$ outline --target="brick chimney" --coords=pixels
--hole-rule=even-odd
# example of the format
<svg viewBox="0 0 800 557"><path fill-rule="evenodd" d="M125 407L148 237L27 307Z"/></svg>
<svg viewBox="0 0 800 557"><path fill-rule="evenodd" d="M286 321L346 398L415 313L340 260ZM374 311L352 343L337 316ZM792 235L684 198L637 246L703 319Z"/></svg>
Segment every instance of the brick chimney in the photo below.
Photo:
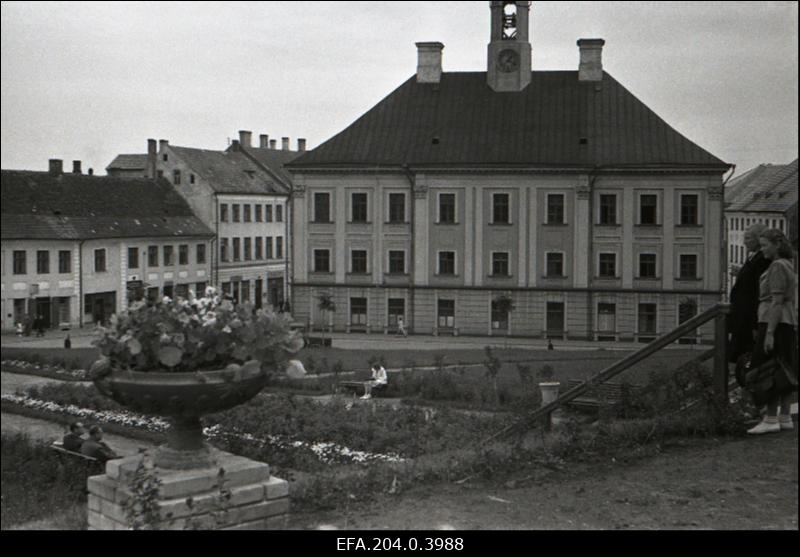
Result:
<svg viewBox="0 0 800 557"><path fill-rule="evenodd" d="M298 138L297 141L297 150L298 152L302 152L306 151L306 139L304 138Z"/></svg>
<svg viewBox="0 0 800 557"><path fill-rule="evenodd" d="M94 172L93 173L93 168L89 168L88 171L88 175L91 176L92 176Z"/></svg>
<svg viewBox="0 0 800 557"><path fill-rule="evenodd" d="M603 72L602 61L602 50L605 43L604 39L580 39L576 42L579 47L580 58L579 67L579 81L602 81Z"/></svg>
<svg viewBox="0 0 800 557"><path fill-rule="evenodd" d="M288 137L282 137L282 150L290 150L290 138Z"/></svg>
<svg viewBox="0 0 800 557"><path fill-rule="evenodd" d="M157 139L148 139L147 142L148 146L147 151L147 176L152 179L156 177L157 155Z"/></svg>
<svg viewBox="0 0 800 557"><path fill-rule="evenodd" d="M242 147L247 147L247 148L251 147L251 142L252 132L245 130L239 130L239 141Z"/></svg>
<svg viewBox="0 0 800 557"><path fill-rule="evenodd" d="M278 140L272 139L270 140L269 141L269 148L272 149L276 149L277 141Z"/></svg>
<svg viewBox="0 0 800 557"><path fill-rule="evenodd" d="M441 79L442 69L442 52L444 45L439 42L416 42L418 55L417 78L417 83L439 83Z"/></svg>
<svg viewBox="0 0 800 557"><path fill-rule="evenodd" d="M259 147L263 149L265 149L269 148L269 135L267 134L261 134L259 137L260 142L259 143Z"/></svg>
<svg viewBox="0 0 800 557"><path fill-rule="evenodd" d="M164 150L169 144L168 140L164 139L160 139L159 142L159 151Z"/></svg>
<svg viewBox="0 0 800 557"><path fill-rule="evenodd" d="M60 159L49 159L49 174L52 176L57 176L63 174L63 161Z"/></svg>
<svg viewBox="0 0 800 557"><path fill-rule="evenodd" d="M81 165L81 161L79 160L73 160L73 174L82 174Z"/></svg>

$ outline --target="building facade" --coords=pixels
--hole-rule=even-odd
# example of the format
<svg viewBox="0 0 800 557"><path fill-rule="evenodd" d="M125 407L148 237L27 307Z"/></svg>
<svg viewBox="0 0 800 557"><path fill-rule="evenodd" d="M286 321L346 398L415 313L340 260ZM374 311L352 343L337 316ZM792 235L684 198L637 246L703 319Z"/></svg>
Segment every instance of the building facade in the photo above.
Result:
<svg viewBox="0 0 800 557"><path fill-rule="evenodd" d="M389 332L401 316L415 334L511 335L579 339L648 341L721 300L724 267L722 178L729 166L678 134L602 69L602 39L581 39L578 72L531 72L527 28L529 2L491 2L491 29L486 72L443 73L441 43L418 43L418 73L345 130L287 165L293 176L293 301L295 318L319 327L327 317L338 331ZM321 294L332 295L337 311L321 312L318 301ZM703 327L697 337L712 337L712 326ZM508 313L502 300L511 298L513 309Z"/></svg>
<svg viewBox="0 0 800 557"><path fill-rule="evenodd" d="M113 314L126 308L131 301L147 298L154 301L165 295L170 296L204 288L210 277L211 231L194 216L188 206L164 180L128 179L61 173L61 161L52 160L50 172L2 171L2 329L7 330L40 316L46 328L70 328L104 322Z"/></svg>

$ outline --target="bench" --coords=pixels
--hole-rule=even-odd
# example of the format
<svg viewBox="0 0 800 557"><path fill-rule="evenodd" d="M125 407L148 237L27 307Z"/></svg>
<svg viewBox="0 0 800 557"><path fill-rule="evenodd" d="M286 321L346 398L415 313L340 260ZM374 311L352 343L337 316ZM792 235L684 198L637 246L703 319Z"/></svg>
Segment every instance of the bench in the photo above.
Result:
<svg viewBox="0 0 800 557"><path fill-rule="evenodd" d="M625 389L628 389L629 394L634 394L642 389L642 386L617 383L603 383L598 385L591 387L589 391L567 403L569 405L578 409L591 410L596 410L603 406L612 406L620 402L623 398ZM583 383L582 381L574 380L567 381L567 391L572 389Z"/></svg>
<svg viewBox="0 0 800 557"><path fill-rule="evenodd" d="M96 458L85 455L79 452L71 451L64 448L61 441L55 441L49 447L58 454L60 463L65 467L78 465L83 468L87 475L94 475L103 473L105 469L105 464Z"/></svg>
<svg viewBox="0 0 800 557"><path fill-rule="evenodd" d="M359 390L362 395L366 392L365 385L368 381L340 381L337 385L337 391L341 392L343 391L347 392L352 391L355 397L359 394ZM378 394L385 389L386 385L376 385L372 389L373 395Z"/></svg>

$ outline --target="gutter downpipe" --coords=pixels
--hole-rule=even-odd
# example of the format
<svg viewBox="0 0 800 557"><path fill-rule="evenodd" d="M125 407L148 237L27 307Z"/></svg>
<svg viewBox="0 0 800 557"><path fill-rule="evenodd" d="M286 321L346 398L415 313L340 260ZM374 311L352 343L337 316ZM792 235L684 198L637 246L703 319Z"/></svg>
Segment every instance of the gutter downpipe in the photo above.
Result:
<svg viewBox="0 0 800 557"><path fill-rule="evenodd" d="M594 214L593 210L594 204L594 191L595 183L599 176L599 171L601 167L596 165L589 174L589 197L588 201L589 209L589 236L588 241L589 275L587 284L591 285L593 281L594 263L593 257L594 251L594 245L593 241L594 231ZM587 314L588 332L591 341L595 340L594 331L594 295L590 286L588 293L589 303L587 308L588 316Z"/></svg>
<svg viewBox="0 0 800 557"><path fill-rule="evenodd" d="M415 176L410 169L408 163L404 163L402 167L409 182L409 214L410 236L409 259L409 308L408 317L410 317L410 323L406 323L408 330L413 333L415 328L415 314L414 310L415 306L415 264L415 209Z"/></svg>
<svg viewBox="0 0 800 557"><path fill-rule="evenodd" d="M79 323L79 328L83 329L84 313L83 288L83 260L82 256L83 250L83 245L86 240L84 239L79 241L79 297L78 301Z"/></svg>
<svg viewBox="0 0 800 557"><path fill-rule="evenodd" d="M284 290L284 307L287 300L290 305L290 310L294 310L293 289L290 285L292 285L294 280L293 267L290 263L290 258L293 254L293 237L291 233L291 228L294 211L293 210L293 189L290 184L287 197L286 212L284 216L285 232L285 264L284 262L285 270L284 275L285 279Z"/></svg>
<svg viewBox="0 0 800 557"><path fill-rule="evenodd" d="M218 192L214 192L214 199L215 223L215 235L212 241L212 246L214 246L213 256L212 260L214 264L213 274L214 278L214 284L215 288L220 288L219 279L219 255L217 247L217 244L219 236L219 209Z"/></svg>
<svg viewBox="0 0 800 557"><path fill-rule="evenodd" d="M736 165L731 163L730 168L731 172L722 184L721 201L721 229L720 233L721 237L721 257L722 265L721 298L723 302L728 302L728 282L729 278L728 259L728 230L725 221L725 187L735 173L736 169Z"/></svg>

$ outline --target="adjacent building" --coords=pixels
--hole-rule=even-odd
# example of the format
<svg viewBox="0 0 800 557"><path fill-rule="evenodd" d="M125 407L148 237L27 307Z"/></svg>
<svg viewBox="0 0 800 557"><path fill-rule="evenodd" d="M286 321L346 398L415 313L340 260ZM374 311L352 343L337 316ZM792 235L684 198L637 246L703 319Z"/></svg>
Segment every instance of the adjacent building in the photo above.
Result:
<svg viewBox="0 0 800 557"><path fill-rule="evenodd" d="M106 167L106 171L109 176L124 178L129 177L135 178L144 177L149 177L147 169L147 154L120 154Z"/></svg>
<svg viewBox="0 0 800 557"><path fill-rule="evenodd" d="M189 289L203 290L210 279L210 249L213 232L196 217L189 206L165 180L83 175L77 160L72 173L63 173L62 161L53 158L48 172L2 170L0 185L2 200L2 327L6 330L40 316L46 327L68 328L104 322L114 313L125 309L132 300L156 300L163 296L185 295Z"/></svg>
<svg viewBox="0 0 800 557"><path fill-rule="evenodd" d="M491 24L486 72L443 72L441 42L418 43L418 72L343 131L288 164L293 186L293 315L319 328L327 318L338 331L388 332L394 330L400 316L415 334L511 335L580 339L649 341L720 300L724 289L723 176L731 167L677 132L602 68L603 39L579 39L580 64L577 71L531 71L531 45L528 38L529 2L490 2ZM319 296L329 293L336 304L335 312L320 311ZM688 341L714 336L711 324Z"/></svg>

